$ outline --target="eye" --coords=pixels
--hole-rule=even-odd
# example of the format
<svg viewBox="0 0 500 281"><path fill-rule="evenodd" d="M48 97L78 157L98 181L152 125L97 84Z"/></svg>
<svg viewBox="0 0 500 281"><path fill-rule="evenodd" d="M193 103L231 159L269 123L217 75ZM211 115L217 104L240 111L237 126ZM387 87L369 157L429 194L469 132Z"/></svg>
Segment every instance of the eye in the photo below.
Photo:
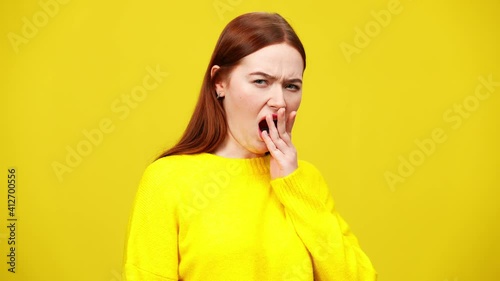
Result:
<svg viewBox="0 0 500 281"><path fill-rule="evenodd" d="M301 90L299 89L301 88L297 85L293 84L289 84L284 87L290 90L295 91Z"/></svg>
<svg viewBox="0 0 500 281"><path fill-rule="evenodd" d="M254 84L262 86L268 83L267 82L267 81L263 79L257 79L253 81Z"/></svg>

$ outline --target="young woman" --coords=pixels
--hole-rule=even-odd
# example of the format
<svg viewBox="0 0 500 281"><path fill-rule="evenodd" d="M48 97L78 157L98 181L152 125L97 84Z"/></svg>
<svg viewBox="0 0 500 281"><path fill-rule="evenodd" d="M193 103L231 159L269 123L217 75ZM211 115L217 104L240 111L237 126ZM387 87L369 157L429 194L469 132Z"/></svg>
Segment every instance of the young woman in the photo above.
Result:
<svg viewBox="0 0 500 281"><path fill-rule="evenodd" d="M376 273L369 259L360 248L356 238L336 211L328 187L317 169L307 162L298 160L296 150L291 140L292 127L301 101L303 73L306 65L306 55L301 42L289 24L279 14L261 13L250 13L239 16L228 24L220 36L207 69L196 108L189 124L179 143L164 153L146 169L139 187L130 219L124 261L124 279L128 281L153 280L182 280L186 281L209 280L376 280Z"/></svg>

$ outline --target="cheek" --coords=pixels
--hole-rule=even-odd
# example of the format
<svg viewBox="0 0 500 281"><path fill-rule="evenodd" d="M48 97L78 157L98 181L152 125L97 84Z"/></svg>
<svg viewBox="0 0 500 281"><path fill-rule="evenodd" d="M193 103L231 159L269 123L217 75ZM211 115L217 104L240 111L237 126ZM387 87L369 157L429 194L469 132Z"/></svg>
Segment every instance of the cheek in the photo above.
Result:
<svg viewBox="0 0 500 281"><path fill-rule="evenodd" d="M231 107L231 111L239 115L243 115L250 114L254 115L259 112L265 103L262 93L259 93L255 87L249 83L240 83L234 84L231 88L231 97L227 107Z"/></svg>
<svg viewBox="0 0 500 281"><path fill-rule="evenodd" d="M246 100L248 100L249 96L249 91L250 93L248 86L242 81L232 81L232 83L230 89L230 99L233 107L243 107Z"/></svg>
<svg viewBox="0 0 500 281"><path fill-rule="evenodd" d="M259 99L257 93L250 87L241 83L235 83L231 85L229 96L224 100L224 104L229 124L232 127L233 133L242 130L248 132L249 126L253 126L256 118L262 107L262 103Z"/></svg>
<svg viewBox="0 0 500 281"><path fill-rule="evenodd" d="M299 107L301 102L301 98L302 98L301 94L296 94L298 95L291 95L287 97L286 101L287 109L291 111L296 111Z"/></svg>

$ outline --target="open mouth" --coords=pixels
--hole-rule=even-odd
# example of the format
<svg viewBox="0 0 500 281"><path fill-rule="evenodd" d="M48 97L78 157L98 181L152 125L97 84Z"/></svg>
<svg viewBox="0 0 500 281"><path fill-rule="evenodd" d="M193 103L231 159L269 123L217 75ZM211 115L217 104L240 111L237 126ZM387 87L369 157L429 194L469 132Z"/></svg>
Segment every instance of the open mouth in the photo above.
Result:
<svg viewBox="0 0 500 281"><path fill-rule="evenodd" d="M261 132L265 131L269 133L269 127L265 118L259 122L259 128ZM276 128L277 128L277 116L274 116L273 114L273 121Z"/></svg>

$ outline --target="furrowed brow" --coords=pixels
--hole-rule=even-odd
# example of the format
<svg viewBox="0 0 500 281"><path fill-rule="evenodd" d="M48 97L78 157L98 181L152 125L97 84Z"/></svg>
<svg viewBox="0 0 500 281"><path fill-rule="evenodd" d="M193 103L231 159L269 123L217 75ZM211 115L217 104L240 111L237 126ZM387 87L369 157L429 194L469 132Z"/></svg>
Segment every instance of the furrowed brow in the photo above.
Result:
<svg viewBox="0 0 500 281"><path fill-rule="evenodd" d="M302 80L298 78L296 78L294 79L286 80L287 83L298 83L302 84Z"/></svg>
<svg viewBox="0 0 500 281"><path fill-rule="evenodd" d="M267 73L258 71L259 72L253 72L249 74L249 76L254 75L262 76L268 79L273 80L278 80L278 78ZM298 83L302 84L302 80L298 78L296 78L292 79L286 80L287 83Z"/></svg>
<svg viewBox="0 0 500 281"><path fill-rule="evenodd" d="M257 75L262 76L268 79L274 80L278 80L277 79L276 77L266 73L262 72L258 71L260 72L253 72L249 74L250 76L253 75Z"/></svg>

